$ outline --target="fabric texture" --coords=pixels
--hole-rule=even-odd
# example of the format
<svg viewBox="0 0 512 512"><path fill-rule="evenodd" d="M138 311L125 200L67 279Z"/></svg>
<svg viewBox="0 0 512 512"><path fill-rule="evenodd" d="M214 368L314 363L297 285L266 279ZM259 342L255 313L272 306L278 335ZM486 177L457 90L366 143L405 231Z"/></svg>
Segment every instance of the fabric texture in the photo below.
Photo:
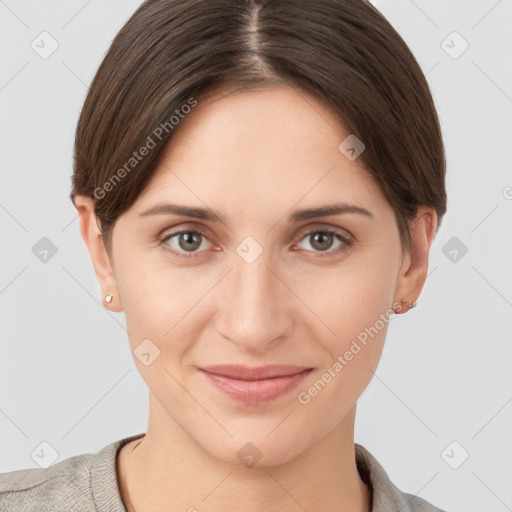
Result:
<svg viewBox="0 0 512 512"><path fill-rule="evenodd" d="M71 457L46 468L36 468L0 473L0 512L126 512L120 495L116 469L116 457L120 448L131 441L143 437L146 433L141 433L111 443L95 454L84 454ZM402 492L393 484L380 464L363 446L355 443L356 463L362 479L372 490L373 499L372 512L445 512L421 498Z"/></svg>

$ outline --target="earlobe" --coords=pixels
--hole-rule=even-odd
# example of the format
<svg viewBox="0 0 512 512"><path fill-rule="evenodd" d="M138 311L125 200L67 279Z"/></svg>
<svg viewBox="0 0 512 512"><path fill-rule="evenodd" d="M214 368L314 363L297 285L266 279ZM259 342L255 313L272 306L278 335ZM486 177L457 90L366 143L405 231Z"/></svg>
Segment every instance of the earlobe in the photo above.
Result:
<svg viewBox="0 0 512 512"><path fill-rule="evenodd" d="M411 223L412 248L409 257L404 258L403 266L400 272L396 287L393 305L398 307L393 307L396 313L403 313L415 306L425 282L428 271L428 261L430 248L436 233L437 225L437 216L435 210L429 207L421 206L418 210L416 217Z"/></svg>
<svg viewBox="0 0 512 512"><path fill-rule="evenodd" d="M102 304L112 311L119 312L123 310L118 294L115 276L113 270L98 224L98 220L94 212L94 199L84 196L76 196L73 201L79 215L80 231L83 239L87 247L93 265L94 271L100 287Z"/></svg>

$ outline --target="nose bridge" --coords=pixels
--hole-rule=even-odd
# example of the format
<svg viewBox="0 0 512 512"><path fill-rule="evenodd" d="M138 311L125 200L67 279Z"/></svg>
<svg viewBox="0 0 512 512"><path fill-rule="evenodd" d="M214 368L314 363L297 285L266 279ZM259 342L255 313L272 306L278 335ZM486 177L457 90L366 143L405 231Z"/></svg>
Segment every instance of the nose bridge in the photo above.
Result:
<svg viewBox="0 0 512 512"><path fill-rule="evenodd" d="M225 299L221 307L221 319L219 328L222 335L238 345L248 348L262 350L276 339L287 334L292 320L287 306L288 301L283 300L283 286L273 272L270 251L264 251L253 261L237 254L233 256L233 269L223 285L228 288L223 295Z"/></svg>

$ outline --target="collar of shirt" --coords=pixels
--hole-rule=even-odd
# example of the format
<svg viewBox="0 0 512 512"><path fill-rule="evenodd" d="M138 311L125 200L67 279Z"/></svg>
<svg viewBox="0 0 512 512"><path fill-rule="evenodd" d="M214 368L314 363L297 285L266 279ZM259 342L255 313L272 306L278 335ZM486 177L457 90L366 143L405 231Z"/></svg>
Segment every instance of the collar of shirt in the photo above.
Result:
<svg viewBox="0 0 512 512"><path fill-rule="evenodd" d="M372 505L371 512L412 512L416 511L429 512L443 512L422 499L400 491L391 481L384 469L370 452L360 444L355 443L356 464L362 480L369 486L372 496ZM143 437L145 432L122 439L110 444L94 455L90 466L92 492L98 512L126 512L120 496L116 468L116 456L119 449L130 441Z"/></svg>

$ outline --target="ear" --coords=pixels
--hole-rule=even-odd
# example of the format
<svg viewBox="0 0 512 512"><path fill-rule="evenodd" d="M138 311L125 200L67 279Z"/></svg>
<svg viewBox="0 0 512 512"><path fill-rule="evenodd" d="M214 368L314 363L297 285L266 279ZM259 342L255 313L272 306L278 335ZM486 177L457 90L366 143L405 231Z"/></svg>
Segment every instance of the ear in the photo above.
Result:
<svg viewBox="0 0 512 512"><path fill-rule="evenodd" d="M412 246L411 253L407 252L403 260L396 286L393 305L398 305L394 312L398 313L405 313L409 309L408 305L418 299L424 285L428 271L428 261L430 248L436 233L437 227L437 215L434 209L424 206L419 206L416 217L411 222L410 229L412 240ZM399 304L403 298L407 301L406 306Z"/></svg>
<svg viewBox="0 0 512 512"><path fill-rule="evenodd" d="M117 288L116 281L112 265L98 226L98 220L94 212L95 201L88 196L76 195L73 201L79 215L80 229L81 235L88 249L101 292L101 300L104 306L111 311L116 312L123 311ZM112 295L112 301L109 303L105 301L105 295Z"/></svg>

